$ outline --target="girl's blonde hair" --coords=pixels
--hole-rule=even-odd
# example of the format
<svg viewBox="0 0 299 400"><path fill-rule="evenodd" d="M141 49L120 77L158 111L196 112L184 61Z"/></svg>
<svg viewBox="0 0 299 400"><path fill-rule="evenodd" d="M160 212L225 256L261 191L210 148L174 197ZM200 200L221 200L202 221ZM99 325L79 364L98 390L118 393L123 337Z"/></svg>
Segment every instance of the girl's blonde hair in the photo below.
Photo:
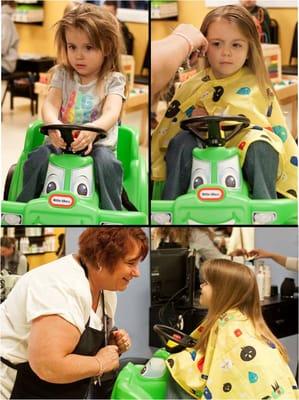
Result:
<svg viewBox="0 0 299 400"><path fill-rule="evenodd" d="M210 24L216 21L220 21L223 19L229 22L236 24L242 33L248 40L249 48L248 56L245 65L247 65L256 76L259 87L263 95L269 97L268 88L272 88L272 84L269 77L265 64L258 33L255 23L250 13L243 7L235 5L228 5L219 7L212 10L206 15L202 23L201 31L205 37L207 35ZM208 62L206 58L207 66Z"/></svg>
<svg viewBox="0 0 299 400"><path fill-rule="evenodd" d="M122 43L119 25L117 20L110 12L106 10L91 4L80 4L64 14L63 18L55 24L56 26L55 42L57 47L57 62L68 70L72 74L73 70L68 60L67 53L66 30L71 27L81 30L86 33L91 43L95 48L100 49L104 57L103 64L98 78L103 78L108 72L117 71L121 71L120 55L121 53Z"/></svg>
<svg viewBox="0 0 299 400"><path fill-rule="evenodd" d="M273 342L286 362L288 361L288 356L286 350L270 330L263 318L259 299L259 295L257 283L254 272L244 265L225 259L206 260L201 267L200 273L202 279L207 281L211 285L212 291L210 303L207 315L202 323L204 327L197 348L204 353L206 350L209 337L212 328L221 315L231 309L238 309L252 321L257 334L260 340Z"/></svg>

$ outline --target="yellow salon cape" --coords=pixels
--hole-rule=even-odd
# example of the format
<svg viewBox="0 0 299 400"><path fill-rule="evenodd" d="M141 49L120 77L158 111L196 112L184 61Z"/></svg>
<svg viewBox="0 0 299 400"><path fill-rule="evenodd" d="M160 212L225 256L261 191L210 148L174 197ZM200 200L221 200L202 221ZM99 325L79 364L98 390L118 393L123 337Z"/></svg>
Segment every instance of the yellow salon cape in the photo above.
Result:
<svg viewBox="0 0 299 400"><path fill-rule="evenodd" d="M265 400L269 399L288 400L297 399L298 391L295 380L288 366L272 342L266 342L256 336L253 325L244 314L237 310L230 310L219 318L211 331L205 356L198 351L191 348L170 356L166 363L173 378L185 391L195 398L202 399L220 400L224 399L231 400ZM200 334L204 328L201 326L190 335L200 340Z"/></svg>
<svg viewBox="0 0 299 400"><path fill-rule="evenodd" d="M285 120L277 100L269 88L270 95L268 99L262 96L258 86L256 77L248 67L244 67L235 74L229 77L216 80L210 68L201 71L184 83L177 91L169 106L165 115L153 133L151 145L152 179L156 181L164 181L166 176L166 167L164 158L169 142L180 130L180 122L185 119L191 117L192 111L197 107L203 107L209 115L245 115L251 122L250 127L243 130L228 142L225 146L230 147L234 146L239 147L241 167L243 165L248 147L252 142L261 140L270 144L279 154L279 162L276 186L277 192L288 198L297 198L297 146L293 137L288 131Z"/></svg>

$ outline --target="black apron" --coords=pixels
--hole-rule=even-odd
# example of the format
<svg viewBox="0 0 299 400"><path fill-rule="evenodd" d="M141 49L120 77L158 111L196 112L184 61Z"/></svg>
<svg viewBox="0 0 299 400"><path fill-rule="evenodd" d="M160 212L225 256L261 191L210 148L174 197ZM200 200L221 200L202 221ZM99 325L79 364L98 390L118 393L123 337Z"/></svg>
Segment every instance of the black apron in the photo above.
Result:
<svg viewBox="0 0 299 400"><path fill-rule="evenodd" d="M49 383L39 378L32 370L28 362L21 363L16 365L1 357L1 361L8 366L17 370L17 373L10 399L33 399L37 398L42 399L86 399L91 378L86 378L72 383L64 384ZM103 310L104 328L101 332L93 328L89 327L89 319L73 353L74 354L89 356L94 356L100 349L106 345L107 341L107 317L105 313L104 298L103 291L101 297L102 308ZM87 269L81 260L81 264L87 275Z"/></svg>

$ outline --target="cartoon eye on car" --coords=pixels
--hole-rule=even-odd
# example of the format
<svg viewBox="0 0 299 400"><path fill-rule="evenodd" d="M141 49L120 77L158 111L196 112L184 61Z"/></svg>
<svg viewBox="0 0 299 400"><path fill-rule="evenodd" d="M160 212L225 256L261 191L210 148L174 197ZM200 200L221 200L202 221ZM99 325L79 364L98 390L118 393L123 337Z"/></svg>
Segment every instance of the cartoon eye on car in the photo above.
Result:
<svg viewBox="0 0 299 400"><path fill-rule="evenodd" d="M23 151L17 164L11 167L6 180L1 215L2 225L34 225L38 224L47 225L94 225L111 224L142 225L147 223L148 207L148 181L145 161L139 151L137 134L131 128L121 125L118 132L117 157L122 163L124 174L123 186L129 200L130 210L125 208L120 211L101 209L101 203L100 194L95 185L93 161L92 157L79 154L71 154L69 145L73 140L72 131L83 129L83 126L69 125L51 125L43 126L41 121L36 121L28 127ZM25 203L15 201L22 189L23 181L23 166L30 152L44 143L44 135L51 129L59 129L64 140L67 144L67 150L61 154L50 154L47 173L43 188L39 197ZM103 137L107 133L97 128L92 128L84 126L84 130L93 130Z"/></svg>
<svg viewBox="0 0 299 400"><path fill-rule="evenodd" d="M182 129L188 130L199 137L206 147L193 149L193 156L191 177L188 192L173 200L161 200L162 182L154 183L153 196L151 203L151 225L189 224L194 225L224 224L229 225L240 225L244 224L257 225L280 225L297 225L297 200L285 199L257 200L250 198L247 183L243 177L239 159L239 149L234 147L225 147L226 142L251 123L245 116L206 116L186 119L181 124ZM220 130L220 123L225 124Z"/></svg>

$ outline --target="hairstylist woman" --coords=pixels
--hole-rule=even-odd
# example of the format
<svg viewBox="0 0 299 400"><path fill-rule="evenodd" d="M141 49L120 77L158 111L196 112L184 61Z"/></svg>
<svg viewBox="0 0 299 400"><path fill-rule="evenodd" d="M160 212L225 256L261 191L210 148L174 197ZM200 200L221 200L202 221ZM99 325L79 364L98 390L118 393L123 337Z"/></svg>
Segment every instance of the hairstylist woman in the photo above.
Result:
<svg viewBox="0 0 299 400"><path fill-rule="evenodd" d="M2 364L0 385L2 398L60 398L86 398L91 377L100 376L119 367L119 355L130 348L130 339L127 333L122 329L111 332L116 304L116 296L114 292L126 290L131 280L139 275L139 262L145 258L148 250L147 238L142 229L138 228L88 228L80 235L78 253L66 256L29 272L20 279L1 307L1 360Z"/></svg>

